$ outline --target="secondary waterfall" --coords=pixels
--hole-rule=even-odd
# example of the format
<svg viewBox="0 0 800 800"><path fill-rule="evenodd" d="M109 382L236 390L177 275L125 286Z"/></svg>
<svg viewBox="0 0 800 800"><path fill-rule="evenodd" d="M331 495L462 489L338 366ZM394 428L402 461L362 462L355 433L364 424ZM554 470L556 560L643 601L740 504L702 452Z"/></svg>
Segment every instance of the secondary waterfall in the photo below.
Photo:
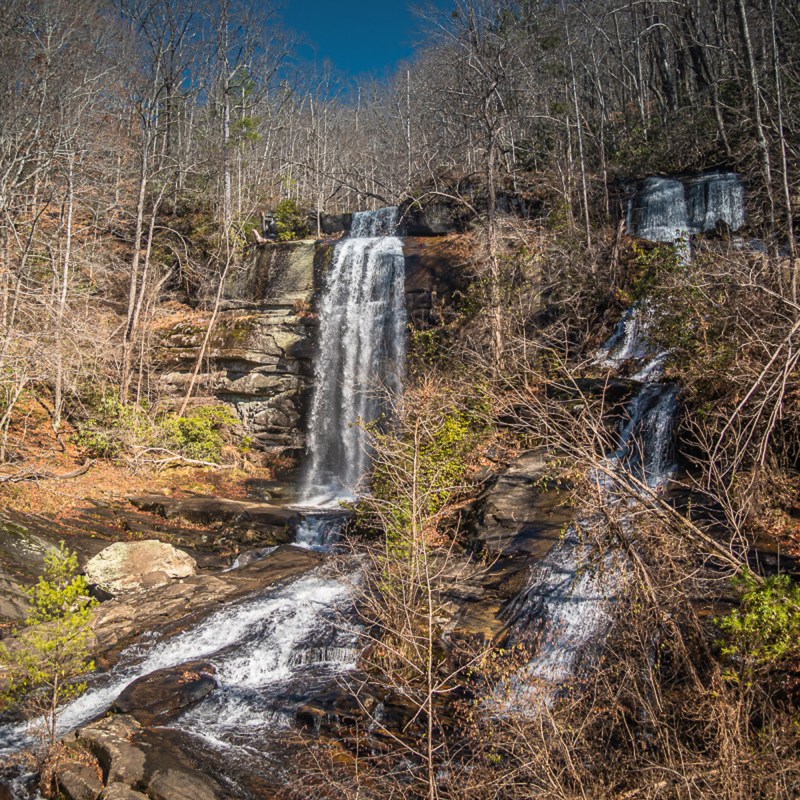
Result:
<svg viewBox="0 0 800 800"><path fill-rule="evenodd" d="M574 524L534 569L527 587L515 600L506 613L517 631L512 640L533 646L533 658L515 681L511 701L535 710L552 699L560 687L578 671L581 662L598 654L612 622L614 605L622 592L630 571L627 555L612 546L601 554L581 532L599 521L590 515ZM665 487L675 469L673 438L678 386L658 381L667 355L663 351L648 360L647 333L651 324L652 309L645 302L627 310L610 338L596 355L593 364L618 369L631 364L640 369L633 378L643 384L627 405L625 417L620 425L616 448L606 456L606 470L596 470L594 477L604 496L604 502L624 507L634 501L618 486L628 472L656 491ZM623 513L621 522L635 539L634 522Z"/></svg>
<svg viewBox="0 0 800 800"><path fill-rule="evenodd" d="M713 172L698 177L681 180L661 177L651 177L646 179L629 202L627 218L628 232L640 238L657 242L675 243L692 235L712 231L721 223L734 232L744 226L744 187L738 175L728 172Z"/></svg>
<svg viewBox="0 0 800 800"><path fill-rule="evenodd" d="M396 235L399 211L393 207L374 212L361 212L354 214L350 235L336 246L320 307L320 332L308 433L308 462L302 495L304 502L312 505L354 495L368 467L369 457L363 425L376 422L385 406L386 397L400 392L405 348L404 260L401 240Z"/></svg>

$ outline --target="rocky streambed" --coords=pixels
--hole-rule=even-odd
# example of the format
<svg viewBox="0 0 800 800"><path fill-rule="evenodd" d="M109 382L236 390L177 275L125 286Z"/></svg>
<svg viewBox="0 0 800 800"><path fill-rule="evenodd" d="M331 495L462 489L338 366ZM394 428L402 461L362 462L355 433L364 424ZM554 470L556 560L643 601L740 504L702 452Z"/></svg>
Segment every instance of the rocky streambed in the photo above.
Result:
<svg viewBox="0 0 800 800"><path fill-rule="evenodd" d="M108 546L123 519L140 544L162 539L195 563L192 574L173 574L151 556L125 563L128 585L98 605L92 623L98 672L90 678L88 691L61 712L60 727L68 754L58 773L67 798L149 798L153 800L268 797L292 779L290 752L299 747L298 730L336 738L359 716L342 675L358 676L359 621L353 609L353 589L359 578L358 555L333 552L321 542L330 533L318 514L307 523L302 512L290 506L200 496L177 498L154 494L89 508L67 526L42 518L13 515L3 536L3 563L17 588L37 574L37 551L61 538L79 550L84 564ZM470 553L465 551L440 589L451 639L491 642L504 636L503 610L526 582L533 561L554 542L568 514L541 482L545 464L541 452L522 455L501 475L489 476L472 512ZM0 745L6 756L26 744L27 726L6 716L0 729ZM401 728L408 709L381 696L377 688L375 701L384 703L387 726ZM28 558L15 562L14 535L28 540Z"/></svg>

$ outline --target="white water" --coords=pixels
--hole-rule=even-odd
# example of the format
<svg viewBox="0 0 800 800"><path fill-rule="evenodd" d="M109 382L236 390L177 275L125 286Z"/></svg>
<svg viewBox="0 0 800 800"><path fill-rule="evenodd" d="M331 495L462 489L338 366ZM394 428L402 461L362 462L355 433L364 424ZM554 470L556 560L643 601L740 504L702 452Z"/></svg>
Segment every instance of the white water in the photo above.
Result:
<svg viewBox="0 0 800 800"><path fill-rule="evenodd" d="M308 461L303 490L303 502L308 505L321 506L355 496L369 465L369 454L363 425L375 422L385 408L385 397L400 392L405 348L404 260L401 240L393 235L398 222L398 208L388 208L375 212L359 212L354 215L350 236L336 246L320 308L320 334L308 435Z"/></svg>
<svg viewBox="0 0 800 800"><path fill-rule="evenodd" d="M733 173L716 172L708 174L687 183L687 210L692 232L697 233L713 231L719 223L723 223L732 231L737 231L745 224L744 203L744 188L739 176Z"/></svg>
<svg viewBox="0 0 800 800"><path fill-rule="evenodd" d="M348 601L348 587L336 580L312 574L259 598L229 606L209 617L195 628L166 640L138 645L123 652L116 667L99 678L89 691L65 707L59 714L58 731L63 735L103 713L126 687L138 679L160 669L171 668L195 659L208 659L217 666L219 675L233 683L240 679L245 685L256 685L260 679L266 684L289 675L289 665L301 640L338 607ZM27 725L0 730L0 753L14 751L24 744L27 738ZM257 642L250 656L235 655L230 664L224 651L234 645Z"/></svg>
<svg viewBox="0 0 800 800"><path fill-rule="evenodd" d="M738 175L728 172L715 172L681 181L673 178L651 177L646 179L629 203L627 215L628 232L638 237L655 242L676 243L687 240L691 235L713 231L721 223L733 231L739 230L745 223L744 204L744 187Z"/></svg>
<svg viewBox="0 0 800 800"><path fill-rule="evenodd" d="M354 667L358 654L356 632L342 625L342 616L350 601L349 587L335 579L305 578L293 584L270 601L262 604L260 622L240 636L232 647L210 659L216 668L217 690L203 702L182 716L176 725L217 745L237 744L276 728L289 727L298 695L310 694L312 674L317 684ZM298 682L302 683L299 693L294 691Z"/></svg>
<svg viewBox="0 0 800 800"><path fill-rule="evenodd" d="M533 643L536 653L515 686L515 701L535 699L549 701L559 686L574 675L579 660L591 655L600 646L612 622L614 606L627 577L626 558L622 553L610 550L602 554L581 539L580 528L596 522L590 518L569 529L564 537L536 566L527 587L509 611L520 634L517 641ZM677 402L677 386L647 383L628 405L627 419L621 426L619 448L608 458L607 465L620 473L623 480L626 471L644 480L650 488L658 490L665 486L674 470L672 439ZM615 481L599 471L595 477L607 503L624 504L628 502L624 494L616 491Z"/></svg>
<svg viewBox="0 0 800 800"><path fill-rule="evenodd" d="M617 368L628 361L643 359L647 353L648 345L646 336L650 325L650 316L647 309L636 305L626 310L610 337L598 351L593 362L604 367Z"/></svg>
<svg viewBox="0 0 800 800"><path fill-rule="evenodd" d="M561 685L574 676L582 659L590 658L599 651L612 622L616 601L623 589L629 573L627 556L611 547L604 554L582 539L581 529L599 522L590 517L575 524L535 567L527 587L507 610L516 630L516 641L532 646L534 654L529 664L513 682L510 702L533 711L542 703L550 703ZM625 419L621 422L617 447L606 459L607 471L619 477L610 477L605 471L597 470L594 477L604 502L625 507L632 502L619 485L631 473L652 489L660 491L667 485L674 470L673 430L677 407L678 387L658 382L667 354L663 352L648 359L647 333L651 324L651 308L644 304L630 308L624 315L613 335L597 354L594 363L618 369L629 362L643 364L634 377L644 385L627 405ZM632 522L623 514L622 525L632 526Z"/></svg>
<svg viewBox="0 0 800 800"><path fill-rule="evenodd" d="M211 662L216 670L217 689L174 724L218 746L236 745L255 752L264 732L288 724L297 705L342 672L354 668L358 653L357 633L343 619L351 618L352 598L349 584L316 572L256 598L223 608L189 631L163 641L154 637L121 653L116 668L96 677L90 690L60 711L59 734L65 734L104 713L125 688L146 675L202 658ZM393 235L397 227L398 209L355 213L351 236L337 246L321 307L320 346L315 371L315 391L309 425L309 462L304 493L305 503L323 509L354 493L369 463L361 422L375 422L384 408L380 390L398 393L401 387L405 332L404 264L401 241ZM310 512L298 527L295 543L300 547L325 551L335 539L342 520L341 514ZM15 751L28 742L27 725L0 728L0 753ZM236 569L253 557L247 556L231 567ZM264 549L257 557L269 557L270 549Z"/></svg>

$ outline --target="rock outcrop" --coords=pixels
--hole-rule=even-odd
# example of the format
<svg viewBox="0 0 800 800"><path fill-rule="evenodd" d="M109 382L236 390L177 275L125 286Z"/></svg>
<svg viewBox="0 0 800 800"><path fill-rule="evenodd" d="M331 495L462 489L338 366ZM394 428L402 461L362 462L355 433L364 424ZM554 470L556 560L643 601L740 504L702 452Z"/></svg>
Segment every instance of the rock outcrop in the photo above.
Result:
<svg viewBox="0 0 800 800"><path fill-rule="evenodd" d="M302 416L310 377L316 321L311 311L314 288L315 243L310 241L262 245L256 248L247 269L231 278L225 292L225 299L203 357L203 365L196 384L196 394L216 397L233 407L252 439L255 449L271 452L296 451L303 447L304 431ZM163 330L158 341L162 388L177 399L185 392L200 354L211 314L205 314L202 320L179 322Z"/></svg>
<svg viewBox="0 0 800 800"><path fill-rule="evenodd" d="M67 739L67 744L80 756L91 755L99 766L103 780L95 777L91 784L92 790L98 790L90 797L108 800L138 800L143 797L152 800L221 800L230 796L214 779L200 772L182 749L178 748L166 737L144 728L132 717L125 715L113 715L78 730ZM74 787L78 793L91 781L90 769L81 770L70 760L58 774L58 779L63 788ZM67 793L74 800L84 800L88 795Z"/></svg>
<svg viewBox="0 0 800 800"><path fill-rule="evenodd" d="M150 589L170 583L173 579L189 577L197 572L197 565L194 559L186 553L168 544L153 539L139 542L116 542L103 550L87 562L85 569L87 581L113 596Z"/></svg>

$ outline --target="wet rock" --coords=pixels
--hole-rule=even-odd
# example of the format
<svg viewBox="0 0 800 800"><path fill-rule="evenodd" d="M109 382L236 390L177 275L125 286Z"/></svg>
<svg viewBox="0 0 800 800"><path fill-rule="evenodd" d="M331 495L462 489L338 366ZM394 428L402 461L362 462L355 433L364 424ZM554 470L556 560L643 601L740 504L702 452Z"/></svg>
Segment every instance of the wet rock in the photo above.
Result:
<svg viewBox="0 0 800 800"><path fill-rule="evenodd" d="M437 201L428 203L423 208L417 204L405 207L403 211L405 234L410 237L419 237L436 236L465 231L468 220L465 208L451 203Z"/></svg>
<svg viewBox="0 0 800 800"><path fill-rule="evenodd" d="M352 223L352 214L321 214L319 219L321 232L327 235L332 235L340 233L345 233L349 231ZM316 225L316 216L310 222L313 229Z"/></svg>
<svg viewBox="0 0 800 800"><path fill-rule="evenodd" d="M181 711L191 706L210 694L217 687L214 677L215 669L211 663L201 661L188 663L173 669L158 670L135 681L124 690L113 704L112 711L130 715L144 726L165 725Z"/></svg>
<svg viewBox="0 0 800 800"><path fill-rule="evenodd" d="M237 522L244 514L250 519L258 518L262 523L278 526L286 525L297 517L297 512L282 506L233 500L216 497L169 498L156 495L130 496L129 501L140 510L156 514L167 519L180 518L190 522L205 525L215 522Z"/></svg>
<svg viewBox="0 0 800 800"><path fill-rule="evenodd" d="M153 800L218 800L221 796L209 779L195 773L190 773L173 769L163 769L155 772L148 782L148 796Z"/></svg>
<svg viewBox="0 0 800 800"><path fill-rule="evenodd" d="M98 761L103 772L105 784L118 782L128 786L133 786L145 781L145 753L138 747L132 743L132 739L142 730L140 724L128 716L112 716L78 730L73 736L72 742L89 751Z"/></svg>
<svg viewBox="0 0 800 800"><path fill-rule="evenodd" d="M405 298L408 317L416 328L424 329L447 321L447 315L455 313L459 297L466 292L470 281L465 264L466 258L456 241L426 238L406 238L403 243L405 262Z"/></svg>
<svg viewBox="0 0 800 800"><path fill-rule="evenodd" d="M563 507L556 488L547 481L547 455L542 449L522 453L502 474L489 484L478 504L471 539L473 549L494 556L517 557L523 559L541 557L560 538L563 525L570 519L570 511Z"/></svg>
<svg viewBox="0 0 800 800"><path fill-rule="evenodd" d="M297 512L283 506L245 501L238 501L215 497L167 498L155 495L129 497L130 502L140 510L158 515L168 519L182 519L192 523L208 526L220 524L219 536L250 544L254 542L272 546L289 543L293 540L292 526L298 517Z"/></svg>
<svg viewBox="0 0 800 800"><path fill-rule="evenodd" d="M171 545L155 540L147 540L139 542L117 542L106 548L87 562L85 569L87 581L98 586L103 590L113 595L117 595L149 589L169 583L172 579L189 577L197 572L197 565L192 557Z"/></svg>
<svg viewBox="0 0 800 800"><path fill-rule="evenodd" d="M123 596L102 604L95 610L92 627L97 643L94 655L104 669L113 663L120 650L144 632L156 630L174 632L184 630L218 608L222 604L297 576L319 565L325 559L322 554L288 545L278 547L265 558L236 570L218 575L200 574L141 593L130 599Z"/></svg>

